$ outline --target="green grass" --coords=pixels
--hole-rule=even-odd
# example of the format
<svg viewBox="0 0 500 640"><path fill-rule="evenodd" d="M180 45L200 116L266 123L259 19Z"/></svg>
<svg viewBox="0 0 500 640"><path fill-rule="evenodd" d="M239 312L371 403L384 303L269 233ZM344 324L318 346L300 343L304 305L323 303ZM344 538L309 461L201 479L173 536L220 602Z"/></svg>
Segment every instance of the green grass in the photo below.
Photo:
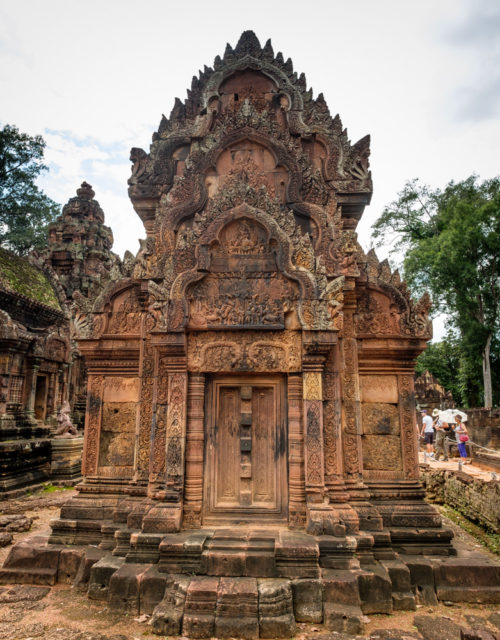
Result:
<svg viewBox="0 0 500 640"><path fill-rule="evenodd" d="M46 484L41 490L42 493L50 493L58 491L71 490L75 487L69 486L55 486L51 484Z"/></svg>
<svg viewBox="0 0 500 640"><path fill-rule="evenodd" d="M477 540L482 545L496 555L500 556L500 534L493 533L489 532L472 522L459 512L447 505L436 505L444 516L448 518Z"/></svg>

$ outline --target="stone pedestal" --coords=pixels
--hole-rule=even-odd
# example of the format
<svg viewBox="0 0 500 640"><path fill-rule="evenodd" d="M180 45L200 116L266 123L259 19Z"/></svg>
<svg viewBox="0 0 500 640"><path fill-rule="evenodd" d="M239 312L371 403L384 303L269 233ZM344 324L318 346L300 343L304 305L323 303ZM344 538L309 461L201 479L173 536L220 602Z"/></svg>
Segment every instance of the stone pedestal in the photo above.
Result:
<svg viewBox="0 0 500 640"><path fill-rule="evenodd" d="M84 437L66 438L60 438L54 437L51 442L52 453L51 457L50 470L51 479L53 483L61 485L74 484L80 480L82 475L81 469L82 463L82 456Z"/></svg>

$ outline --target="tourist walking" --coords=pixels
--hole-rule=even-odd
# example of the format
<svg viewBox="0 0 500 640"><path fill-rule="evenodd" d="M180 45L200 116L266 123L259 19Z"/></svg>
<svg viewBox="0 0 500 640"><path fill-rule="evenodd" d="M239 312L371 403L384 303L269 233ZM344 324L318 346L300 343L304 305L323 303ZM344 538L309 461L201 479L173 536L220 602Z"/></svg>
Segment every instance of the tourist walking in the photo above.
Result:
<svg viewBox="0 0 500 640"><path fill-rule="evenodd" d="M469 440L467 429L460 415L455 415L455 423L456 423L454 427L456 440L457 442L459 454L461 458L462 463L466 464L471 462L467 460L466 442Z"/></svg>
<svg viewBox="0 0 500 640"><path fill-rule="evenodd" d="M429 456L434 457L433 449L434 435L434 430L433 421L430 415L428 415L426 410L421 410L422 420L422 427L421 434L424 438L424 443L426 447L426 451Z"/></svg>
<svg viewBox="0 0 500 640"><path fill-rule="evenodd" d="M440 412L438 409L434 409L432 415L435 419L433 424L435 431L435 445L434 452L436 462L440 459L441 453L443 457L443 461L449 461L448 452L448 448L447 437L450 431L450 427L448 423L444 421L440 418Z"/></svg>

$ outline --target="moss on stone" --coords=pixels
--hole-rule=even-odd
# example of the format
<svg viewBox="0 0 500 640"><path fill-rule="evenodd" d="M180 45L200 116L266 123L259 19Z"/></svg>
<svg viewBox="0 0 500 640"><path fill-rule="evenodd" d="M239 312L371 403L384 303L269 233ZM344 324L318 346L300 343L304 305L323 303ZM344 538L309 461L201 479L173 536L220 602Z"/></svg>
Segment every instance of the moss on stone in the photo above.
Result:
<svg viewBox="0 0 500 640"><path fill-rule="evenodd" d="M46 305L59 311L61 307L54 290L51 284L45 275L35 267L29 263L27 259L17 256L4 249L0 248L0 285L5 289L25 296L32 300Z"/></svg>

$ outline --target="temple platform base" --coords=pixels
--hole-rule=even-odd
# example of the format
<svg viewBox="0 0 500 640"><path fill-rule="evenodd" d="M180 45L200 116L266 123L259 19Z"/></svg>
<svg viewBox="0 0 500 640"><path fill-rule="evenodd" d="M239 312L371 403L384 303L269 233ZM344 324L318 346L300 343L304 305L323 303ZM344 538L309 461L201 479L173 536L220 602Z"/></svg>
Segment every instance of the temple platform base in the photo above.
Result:
<svg viewBox="0 0 500 640"><path fill-rule="evenodd" d="M0 584L20 583L54 585L59 582L72 584L93 599L105 601L111 609L128 614L149 614L154 633L166 635L182 635L194 638L215 637L259 638L293 636L298 622L322 624L329 630L354 634L363 632L364 615L416 609L417 605L434 605L440 601L500 604L500 565L482 555L444 553L445 543L429 548L430 555L416 554L409 532L393 535L401 544L401 552L389 545L391 536L385 532L342 537L310 535L286 529L202 529L170 534L131 532L123 525L118 528L108 523L103 548L84 545L50 544L48 534L31 537L13 547L0 573Z"/></svg>

